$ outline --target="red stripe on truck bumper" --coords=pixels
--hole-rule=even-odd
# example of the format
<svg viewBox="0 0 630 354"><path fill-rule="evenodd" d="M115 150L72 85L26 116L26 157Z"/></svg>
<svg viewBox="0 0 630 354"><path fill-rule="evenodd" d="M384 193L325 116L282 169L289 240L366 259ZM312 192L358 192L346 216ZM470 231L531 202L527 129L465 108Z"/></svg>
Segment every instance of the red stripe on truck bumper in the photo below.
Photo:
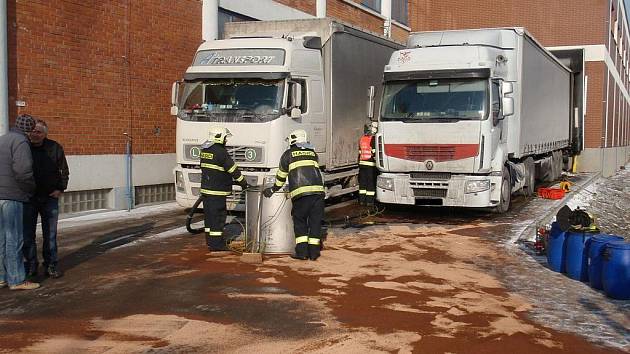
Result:
<svg viewBox="0 0 630 354"><path fill-rule="evenodd" d="M436 162L449 161L463 159L477 156L479 151L479 144L385 144L385 155L407 160L418 161L423 161L432 160Z"/></svg>

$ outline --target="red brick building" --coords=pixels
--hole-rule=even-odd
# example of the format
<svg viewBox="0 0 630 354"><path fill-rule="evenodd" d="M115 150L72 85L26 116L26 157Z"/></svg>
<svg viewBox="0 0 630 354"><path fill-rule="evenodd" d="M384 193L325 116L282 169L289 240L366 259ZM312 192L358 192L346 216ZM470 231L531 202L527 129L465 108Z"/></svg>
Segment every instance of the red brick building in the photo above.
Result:
<svg viewBox="0 0 630 354"><path fill-rule="evenodd" d="M123 0L101 1L65 0L7 0L7 15L10 122L20 113L29 113L46 120L50 127L50 137L63 144L69 157L71 172L69 191L63 198L65 212L101 208L122 208L126 206L126 133L133 138L133 181L137 204L172 198L172 169L174 165L175 120L169 113L171 83L181 78L202 38L202 0ZM526 27L545 47L584 48L585 89L587 93L584 138L585 150L578 165L581 170L601 171L608 175L627 162L630 151L630 111L628 91L628 25L622 0L467 0L326 0L326 15L381 34L387 33L403 43L410 31L517 26ZM314 17L317 13L317 0L218 0L220 22Z"/></svg>

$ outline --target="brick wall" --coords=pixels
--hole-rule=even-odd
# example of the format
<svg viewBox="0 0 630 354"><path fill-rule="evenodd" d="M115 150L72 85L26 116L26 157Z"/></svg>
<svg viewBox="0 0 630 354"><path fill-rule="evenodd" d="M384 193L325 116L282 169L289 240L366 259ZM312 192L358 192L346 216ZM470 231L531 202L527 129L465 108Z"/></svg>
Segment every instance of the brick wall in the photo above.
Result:
<svg viewBox="0 0 630 354"><path fill-rule="evenodd" d="M606 18L608 11L608 0L602 0L482 0L442 0L438 1L424 0L412 0L410 24L413 31L457 29L492 27L511 27L518 26L526 27L534 36L546 46L597 44L604 44L606 40Z"/></svg>
<svg viewBox="0 0 630 354"><path fill-rule="evenodd" d="M99 1L65 0L50 1L18 0L8 2L8 21L10 89L10 101L23 100L28 106L11 110L11 119L22 113L29 113L47 120L51 129L50 136L64 145L68 154L124 154L125 141L122 132L130 132L134 138L134 153L174 153L175 121L169 114L171 83L182 76L201 40L201 0L167 0Z"/></svg>

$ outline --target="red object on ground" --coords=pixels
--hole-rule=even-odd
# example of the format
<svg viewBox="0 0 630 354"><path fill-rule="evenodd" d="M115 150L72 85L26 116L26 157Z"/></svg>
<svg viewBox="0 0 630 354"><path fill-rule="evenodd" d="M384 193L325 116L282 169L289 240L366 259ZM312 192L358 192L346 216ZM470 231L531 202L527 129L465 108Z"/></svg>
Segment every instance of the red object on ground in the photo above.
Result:
<svg viewBox="0 0 630 354"><path fill-rule="evenodd" d="M565 196L565 191L559 188L548 188L540 187L542 188L538 188L538 196L547 199L561 199Z"/></svg>

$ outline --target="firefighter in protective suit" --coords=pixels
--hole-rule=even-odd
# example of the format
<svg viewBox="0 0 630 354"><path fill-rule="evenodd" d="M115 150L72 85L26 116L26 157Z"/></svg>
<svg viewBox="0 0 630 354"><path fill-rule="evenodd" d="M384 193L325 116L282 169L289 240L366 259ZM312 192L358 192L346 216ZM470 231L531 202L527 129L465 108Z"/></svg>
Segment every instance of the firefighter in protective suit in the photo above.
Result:
<svg viewBox="0 0 630 354"><path fill-rule="evenodd" d="M322 176L318 162L318 156L308 142L307 133L302 129L291 132L288 139L290 147L281 156L279 168L276 174L276 182L273 187L265 189L263 193L265 197L270 197L283 186L288 178L290 196L292 200L292 214L296 244L294 258L304 260L308 259L315 260L320 256L322 228L322 221L324 214L324 205L325 193Z"/></svg>
<svg viewBox="0 0 630 354"><path fill-rule="evenodd" d="M207 247L212 251L221 251L228 250L223 233L227 214L226 207L226 197L232 193L232 184L239 184L243 189L247 189L248 185L237 166L229 155L225 146L227 137L232 136L228 129L218 126L212 126L209 131L209 139L201 147L200 157L202 176L200 193L202 194Z"/></svg>
<svg viewBox="0 0 630 354"><path fill-rule="evenodd" d="M373 121L370 125L366 125L364 134L361 138L359 144L359 204L362 205L370 206L374 204L376 189L376 180L377 172L375 160L375 140L374 136L377 131L377 123Z"/></svg>

